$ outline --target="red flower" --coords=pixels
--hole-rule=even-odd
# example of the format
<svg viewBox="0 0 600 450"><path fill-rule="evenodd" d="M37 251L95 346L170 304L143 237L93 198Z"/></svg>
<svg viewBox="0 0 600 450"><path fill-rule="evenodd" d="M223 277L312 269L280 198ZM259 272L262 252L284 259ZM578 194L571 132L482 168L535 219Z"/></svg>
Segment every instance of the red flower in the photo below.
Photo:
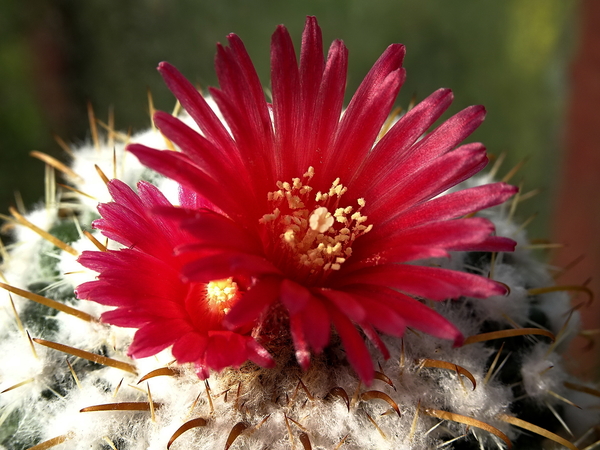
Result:
<svg viewBox="0 0 600 450"><path fill-rule="evenodd" d="M428 134L423 135L450 105L453 93L441 88L408 112L384 134L382 129L406 75L401 65L405 47L395 44L388 47L365 78L344 113L342 109L346 80L347 52L341 41L333 41L325 61L320 31L315 18L309 17L304 31L299 65L288 31L280 25L273 36L271 50L272 105L267 103L259 79L239 37L230 34L228 47L218 46L216 67L221 89L209 90L224 118L222 123L196 89L173 66L162 62L158 68L166 83L202 131L198 133L173 116L158 111L154 118L156 125L182 152L160 151L136 144L127 148L147 166L181 183L190 200L181 208L153 208L147 202L145 214L168 231L152 236L152 245L142 248L132 235L138 258L144 259L165 235L164 252L159 257L181 288L227 279L244 284L222 323L244 335L251 327L257 337L273 323L288 323L299 364L308 368L310 353L319 353L328 343L332 324L340 337L352 365L366 383L373 379L373 365L358 327L388 356L377 332L401 336L407 326L461 344L462 334L449 322L418 299L442 300L467 296L481 298L505 293L505 288L492 280L463 272L407 263L432 257L446 257L451 250L513 251L514 241L493 236L494 227L487 219L463 217L475 211L502 203L517 190L501 182L439 196L482 169L488 163L484 147L478 143L455 147L478 127L486 114L483 106L468 107ZM166 297L124 301L117 289L132 295L146 283L145 292L163 283L155 274L135 275L139 271L97 255L101 282L110 274L119 280L109 281L115 304L126 317L125 322L151 330L170 328L160 345L175 342L174 350L186 347L188 356L198 351L191 339L180 344L182 335L206 329L193 315L184 298ZM104 233L116 222L133 231L146 225L128 217L128 211L108 217L102 207ZM135 350L150 355L156 346L148 332L149 344L134 342ZM168 306L174 306L180 315L172 319ZM178 257L168 253L175 248Z"/></svg>
<svg viewBox="0 0 600 450"><path fill-rule="evenodd" d="M95 252L85 251L79 259L82 265L100 273L98 280L82 284L77 289L77 296L117 308L102 315L102 321L120 326L138 328L128 352L133 357L149 357L172 345L172 353L180 363L195 362L200 376L205 379L209 374L208 369L219 370L229 366L239 366L248 359L265 366L273 366L273 360L264 348L248 335L227 330L222 326L223 317L237 296L237 286L229 280L215 283L185 282L179 277L183 262L174 255L173 249L190 241L190 237L171 222L150 214L154 208L172 206L157 188L143 181L138 184L139 196L118 179L109 182L109 190L115 202L100 205L99 210L103 218L94 222L94 227L101 229L104 235L127 247L117 251ZM186 203L187 198L182 196L182 207L195 205Z"/></svg>

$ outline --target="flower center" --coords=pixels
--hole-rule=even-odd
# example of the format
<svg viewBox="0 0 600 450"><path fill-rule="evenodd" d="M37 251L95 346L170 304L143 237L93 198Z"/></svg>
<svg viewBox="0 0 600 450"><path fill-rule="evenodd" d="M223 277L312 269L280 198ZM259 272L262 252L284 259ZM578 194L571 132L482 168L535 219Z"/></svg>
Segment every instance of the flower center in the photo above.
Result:
<svg viewBox="0 0 600 450"><path fill-rule="evenodd" d="M356 238L371 231L373 225L364 225L368 218L361 213L366 201L360 197L357 201L357 207L350 206L340 207L340 200L347 190L340 182L339 178L335 179L327 192L312 193L310 182L314 175L313 166L301 178L293 178L291 183L278 181L276 191L269 192L267 199L273 207L272 213L266 214L258 221L269 230L271 241L269 246L276 263L283 264L293 262L292 271L301 270L300 276L307 276L315 281L334 270L338 270L352 253L352 244Z"/></svg>
<svg viewBox="0 0 600 450"><path fill-rule="evenodd" d="M238 286L231 277L227 279L225 279L209 282L206 286L206 298L209 306L213 311L220 312L225 314L229 312L238 293Z"/></svg>

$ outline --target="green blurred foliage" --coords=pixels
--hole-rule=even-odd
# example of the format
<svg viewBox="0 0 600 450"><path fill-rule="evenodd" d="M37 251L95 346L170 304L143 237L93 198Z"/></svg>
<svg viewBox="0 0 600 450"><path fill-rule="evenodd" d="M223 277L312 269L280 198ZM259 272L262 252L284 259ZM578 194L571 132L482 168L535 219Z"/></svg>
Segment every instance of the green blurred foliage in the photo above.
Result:
<svg viewBox="0 0 600 450"><path fill-rule="evenodd" d="M525 181L525 191L540 186L545 192L520 210L523 217L539 211L532 233L535 237L546 235L559 162L568 65L577 3L558 0L455 0L315 0L293 1L259 0L132 0L125 2L98 0L26 0L3 0L0 16L8 27L0 27L0 119L1 209L5 211L14 187L20 189L29 202L40 196L42 163L27 158L28 150L36 149L57 155L61 153L52 139L51 129L73 143L89 136L85 106L90 100L100 118L105 120L109 107L114 107L118 129L139 129L148 125L146 90L151 89L157 107L170 111L175 101L154 69L160 60L169 60L193 81L203 86L216 84L213 63L215 41L224 42L228 32L236 32L243 39L265 85L268 85L270 36L277 24L285 23L298 44L305 14L316 15L323 29L326 46L336 37L344 40L350 51L348 91L352 92L373 63L390 42L403 42L407 47L406 65L408 77L397 104L405 107L413 96L420 100L439 87L452 87L456 98L451 113L472 104L484 104L489 112L486 122L474 135L494 154L508 153L503 173L526 156L530 161L512 182ZM44 50L44 36L51 40L60 57L60 64L35 64ZM55 97L41 95L47 67L53 68L52 80ZM60 108L44 100L49 97L61 100ZM52 112L60 110L58 119Z"/></svg>
<svg viewBox="0 0 600 450"><path fill-rule="evenodd" d="M0 5L0 201L1 213L6 211L6 206L15 189L31 190L27 182L20 177L27 177L32 185L37 183L43 173L43 166L29 170L27 152L40 144L44 145L50 132L46 124L31 85L30 60L32 56L21 32L25 23L17 1L7 0ZM39 194L39 189L36 185L35 192Z"/></svg>

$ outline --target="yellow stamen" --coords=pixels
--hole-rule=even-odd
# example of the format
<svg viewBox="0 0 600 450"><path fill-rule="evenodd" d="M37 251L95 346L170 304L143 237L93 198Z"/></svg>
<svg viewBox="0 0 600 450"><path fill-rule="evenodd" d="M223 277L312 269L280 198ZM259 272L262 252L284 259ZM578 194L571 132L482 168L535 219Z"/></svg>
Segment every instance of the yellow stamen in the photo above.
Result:
<svg viewBox="0 0 600 450"><path fill-rule="evenodd" d="M206 287L206 297L210 306L215 310L226 313L230 310L232 301L236 296L238 292L238 288L237 283L234 282L232 278L231 278L209 282Z"/></svg>
<svg viewBox="0 0 600 450"><path fill-rule="evenodd" d="M339 207L340 199L348 191L339 178L335 179L327 192L318 191L312 199L310 194L312 187L308 184L314 175L314 168L310 166L302 179L293 177L292 182L276 181L277 190L267 193L267 200L274 205L272 213L263 215L259 222L269 228L275 238L279 237L284 254L291 254L296 263L302 268L308 269L310 274L316 274L323 271L340 270L341 266L352 253L351 245L356 238L371 231L373 226L364 224L369 219L360 212L367 203L363 198L357 199L358 207L349 206Z"/></svg>
<svg viewBox="0 0 600 450"><path fill-rule="evenodd" d="M325 207L319 207L314 210L309 219L309 225L312 230L321 233L325 233L330 229L334 222L334 218Z"/></svg>

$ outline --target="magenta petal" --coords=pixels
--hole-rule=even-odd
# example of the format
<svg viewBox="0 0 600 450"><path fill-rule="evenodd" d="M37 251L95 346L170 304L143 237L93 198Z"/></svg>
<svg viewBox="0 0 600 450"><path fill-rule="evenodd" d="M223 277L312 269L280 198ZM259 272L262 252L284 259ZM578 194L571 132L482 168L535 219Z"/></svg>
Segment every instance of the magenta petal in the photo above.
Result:
<svg viewBox="0 0 600 450"><path fill-rule="evenodd" d="M382 66L375 65L353 98L344 114L337 131L333 145L325 160L324 169L326 173L335 173L343 179L350 179L363 161L368 151L370 151L393 105L395 99L405 78L405 70L400 68L401 60L404 50L403 46L396 47L390 46L380 59ZM342 151L345 153L344 164L340 165L339 155ZM369 80L371 75L374 80ZM388 64L383 64L384 60Z"/></svg>
<svg viewBox="0 0 600 450"><path fill-rule="evenodd" d="M301 98L300 105L301 111L300 122L297 124L298 128L298 139L311 134L312 119L314 116L319 89L323 76L325 66L324 61L322 35L320 27L318 26L316 18L308 16L306 20L305 28L302 36L302 40L299 71L300 75L300 80ZM296 155L296 160L302 161L300 155ZM308 166L304 165L300 165L301 170Z"/></svg>
<svg viewBox="0 0 600 450"><path fill-rule="evenodd" d="M271 74L273 97L273 119L275 131L277 149L276 154L277 161L275 172L277 179L289 179L305 169L294 166L285 171L282 165L288 162L296 162L296 152L305 149L299 148L298 129L300 118L300 84L298 66L294 49L291 38L286 28L280 25L272 36L271 53Z"/></svg>
<svg viewBox="0 0 600 450"><path fill-rule="evenodd" d="M385 304L380 302L369 299L366 321L382 332L397 337L402 337L406 328L406 324L401 315Z"/></svg>
<svg viewBox="0 0 600 450"><path fill-rule="evenodd" d="M229 126L236 142L241 160L245 162L239 165L237 169L247 171L248 178L252 180L251 189L257 182L263 182L271 186L275 183L274 175L275 157L273 150L263 153L262 149L273 147L271 132L272 127L266 124L258 130L248 123L248 111L240 108L239 104L229 97L222 91L212 88L208 88Z"/></svg>
<svg viewBox="0 0 600 450"><path fill-rule="evenodd" d="M196 367L196 373L199 379L201 380L205 380L210 377L210 368L206 366L203 362L199 361L197 361L195 365Z"/></svg>
<svg viewBox="0 0 600 450"><path fill-rule="evenodd" d="M229 331L211 331L209 333L207 349L204 358L204 363L213 370L218 371L231 366L238 367L247 360L246 337Z"/></svg>
<svg viewBox="0 0 600 450"><path fill-rule="evenodd" d="M333 323L343 343L349 361L363 382L368 385L372 382L374 375L374 370L370 355L361 336L347 317L334 308L330 308L330 312Z"/></svg>
<svg viewBox="0 0 600 450"><path fill-rule="evenodd" d="M156 235L161 233L159 227L161 223L153 223L146 215L142 216L138 215L121 204L113 203L99 205L98 210L102 214L103 218L94 222L94 227L101 230L104 235L128 247L133 248L154 256L163 257L171 253L174 243L172 239L174 235L168 232L162 233L166 239L156 240Z"/></svg>
<svg viewBox="0 0 600 450"><path fill-rule="evenodd" d="M246 341L246 345L248 353L248 359L256 364L266 368L275 368L275 361L265 348L259 344L252 338L248 338Z"/></svg>
<svg viewBox="0 0 600 450"><path fill-rule="evenodd" d="M248 253L259 253L261 248L257 238L249 233L232 220L222 214L217 213L207 209L197 210L188 210L183 208L167 207L153 209L154 216L162 217L178 223L181 229L186 231L196 239L198 244L223 248L229 248Z"/></svg>
<svg viewBox="0 0 600 450"><path fill-rule="evenodd" d="M403 165L403 171L409 173L421 167L429 161L451 150L470 135L473 131L479 127L484 120L486 112L483 106L469 106L446 121L432 132L426 136L416 145L410 158Z"/></svg>
<svg viewBox="0 0 600 450"><path fill-rule="evenodd" d="M514 251L517 244L514 240L508 238L496 236L491 236L479 243L460 245L452 248L452 250L459 251L475 251L498 252L510 252Z"/></svg>
<svg viewBox="0 0 600 450"><path fill-rule="evenodd" d="M396 175L398 180L394 186L385 187L384 184L374 185L374 189L369 193L374 200L366 206L368 217L377 222L384 222L395 217L385 205L394 205L395 211L400 212L420 202L426 201L438 195L473 175L485 167L488 161L485 149L481 144L475 143L465 145L434 160L416 173L404 173L404 168L400 169Z"/></svg>
<svg viewBox="0 0 600 450"><path fill-rule="evenodd" d="M446 250L424 245L411 245L407 246L400 246L390 250L386 254L388 261L398 263L421 260L431 258L448 258L450 255Z"/></svg>
<svg viewBox="0 0 600 450"><path fill-rule="evenodd" d="M396 241L402 241L417 245L431 245L432 247L451 248L467 243L477 243L482 241L488 237L494 230L494 226L488 219L482 218L468 218L446 221L440 221L398 231L397 233L389 237L390 243Z"/></svg>
<svg viewBox="0 0 600 450"><path fill-rule="evenodd" d="M357 192L361 192L373 182L371 174L376 173L383 178L393 175L404 158L409 157L408 151L411 147L443 113L451 105L453 98L452 92L448 89L439 89L402 116L398 121L383 137L375 146L364 161L363 166L354 176L353 185Z"/></svg>
<svg viewBox="0 0 600 450"><path fill-rule="evenodd" d="M89 281L91 282L86 282L77 286L77 287L74 292L77 299L87 299L90 293L97 285L97 281Z"/></svg>
<svg viewBox="0 0 600 450"><path fill-rule="evenodd" d="M239 212L237 202L227 195L228 191L221 189L219 185L205 173L188 161L179 153L171 151L161 151L149 148L139 144L131 144L127 146L127 150L134 154L143 164L153 169L162 174L175 180L191 189L204 193L209 201L216 205L231 216L235 216L234 212Z"/></svg>
<svg viewBox="0 0 600 450"><path fill-rule="evenodd" d="M296 314L292 314L290 317L290 332L294 343L296 359L303 370L308 370L310 363L310 352L306 338L304 334L302 321L300 315Z"/></svg>
<svg viewBox="0 0 600 450"><path fill-rule="evenodd" d="M390 248L374 253L369 252L369 246L362 246L358 247L356 252L352 254L352 259L345 264L343 269L338 276L345 277L357 270L382 264L410 262L432 258L449 258L450 254L444 249L437 248L424 245L399 245L398 247ZM377 262L374 264L373 254L377 255ZM381 247L386 248L383 244Z"/></svg>
<svg viewBox="0 0 600 450"><path fill-rule="evenodd" d="M179 187L179 203L182 208L193 209L204 209L209 208L215 212L222 213L222 211L211 202L203 195L184 186L180 184Z"/></svg>
<svg viewBox="0 0 600 450"><path fill-rule="evenodd" d="M195 332L191 332L184 335L177 340L173 346L172 353L179 363L183 363L194 362L201 358L206 350L208 343L207 337Z"/></svg>
<svg viewBox="0 0 600 450"><path fill-rule="evenodd" d="M275 156L273 152L273 128L262 86L254 67L240 38L233 34L228 35L229 47L217 46L217 55L215 61L216 68L221 90L210 90L230 128L241 157L254 179L272 180Z"/></svg>
<svg viewBox="0 0 600 450"><path fill-rule="evenodd" d="M117 203L126 208L131 210L137 214L142 216L145 214L145 210L141 200L129 186L120 180L114 179L108 183L108 189L111 196Z"/></svg>
<svg viewBox="0 0 600 450"><path fill-rule="evenodd" d="M374 254L380 254L382 259L392 262L401 262L408 261L412 259L402 259L405 255L407 244L411 248L417 249L422 247L431 249L431 256L435 256L435 249L442 250L441 255L447 250L456 250L460 248L467 248L471 245L477 245L487 239L494 230L494 226L489 220L482 218L468 218L445 221L438 221L415 227L401 229L386 235L379 232L375 233L367 243L367 239L357 246L353 258L359 259Z"/></svg>
<svg viewBox="0 0 600 450"><path fill-rule="evenodd" d="M235 152L235 146L229 134L219 119L196 88L173 66L165 62L161 62L158 68L167 85L180 102L183 107L197 123L200 128L214 144L223 149L228 153Z"/></svg>
<svg viewBox="0 0 600 450"><path fill-rule="evenodd" d="M178 304L173 302L161 301L149 308L143 303L127 307L121 307L111 311L104 312L101 317L103 322L123 327L139 327L153 320L168 320L175 319L186 320L185 310Z"/></svg>
<svg viewBox="0 0 600 450"><path fill-rule="evenodd" d="M83 298L117 306L123 306L132 305L132 299L139 299L164 300L171 301L179 295L184 294L185 290L179 279L178 268L173 261L164 261L136 250L124 249L119 251L95 252L84 252L79 259L81 264L87 267L100 272L98 281L83 285L84 289L80 289L78 293ZM161 273L161 277L157 279L156 272ZM149 308L152 304L149 300L146 304Z"/></svg>
<svg viewBox="0 0 600 450"><path fill-rule="evenodd" d="M157 187L150 183L146 181L142 180L137 183L138 195L144 206L146 210L153 207L162 206L172 206L171 204L165 196Z"/></svg>
<svg viewBox="0 0 600 450"><path fill-rule="evenodd" d="M255 111L252 112L255 120L254 129L264 131L264 143L269 143L272 138L272 126L270 116L265 98L263 87L258 75L241 39L235 34L228 35L228 41L230 45L231 52L235 59L241 74L245 82L239 85L233 86L225 86L226 82L221 84L221 88L228 89L235 88L241 94L239 98L244 100L244 103L250 104Z"/></svg>
<svg viewBox="0 0 600 450"><path fill-rule="evenodd" d="M77 298L94 301L100 304L111 306L122 306L129 303L125 300L128 296L128 293L124 294L120 292L115 292L114 288L107 284L99 281L91 281L83 284L77 287L76 291Z"/></svg>
<svg viewBox="0 0 600 450"><path fill-rule="evenodd" d="M282 303L287 309L291 315L296 314L305 309L311 297L310 291L304 287L288 279L284 279L281 284L281 295L280 299Z"/></svg>
<svg viewBox="0 0 600 450"><path fill-rule="evenodd" d="M319 165L321 149L329 148L336 128L340 119L343 104L348 63L348 52L342 41L335 41L331 44L317 99L315 113L310 126L311 132L307 137L307 152L299 152L299 167L307 167L312 165L319 170Z"/></svg>
<svg viewBox="0 0 600 450"><path fill-rule="evenodd" d="M410 156L386 176L378 179L364 190L362 195L373 198L375 202L369 207L377 210L380 204L395 205L396 211L401 211L405 208L412 205L412 201L400 201L396 199L408 187L415 186L424 187L436 193L426 192L413 201L427 200L457 184L481 170L487 162L484 148L481 144L475 143L462 146L453 151L449 151L461 140L450 139L447 141L443 139L445 135L439 135L438 130L447 130L450 135L455 132L462 136L461 132L473 132L474 127L459 123L451 119L428 135L411 149ZM476 115L477 110L468 109L467 113L459 113L471 118L469 125L474 120L471 116L483 118L483 114ZM459 128L458 130L448 129L448 123ZM423 175L432 175L434 171L438 173L432 177L423 178ZM446 173L452 169L452 176ZM411 198L407 194L404 198ZM432 145L426 145L426 141Z"/></svg>
<svg viewBox="0 0 600 450"><path fill-rule="evenodd" d="M231 153L225 153L222 148L215 145L185 124L181 121L170 114L158 111L154 116L154 121L158 129L187 155L191 158L194 163L213 178L224 184L231 184L233 189L237 190L241 187L238 182L240 174L236 169L236 163L240 164ZM240 190L241 194L245 192Z"/></svg>
<svg viewBox="0 0 600 450"><path fill-rule="evenodd" d="M417 224L451 219L501 204L517 192L519 188L503 183L494 183L454 192L438 197L407 210L388 223L384 225L386 232L400 229Z"/></svg>
<svg viewBox="0 0 600 450"><path fill-rule="evenodd" d="M151 356L156 354L173 344L183 335L194 330L187 322L179 320L166 320L147 324L139 329L136 333L133 341L128 350L128 355L138 358Z"/></svg>
<svg viewBox="0 0 600 450"><path fill-rule="evenodd" d="M301 314L304 334L314 353L320 353L327 344L328 344L330 335L330 322L329 315L326 308L319 299L311 296L308 306Z"/></svg>
<svg viewBox="0 0 600 450"><path fill-rule="evenodd" d="M361 324L361 328L367 337L378 349L382 354L386 360L390 358L390 353L386 346L379 336L377 332L370 325L366 324Z"/></svg>
<svg viewBox="0 0 600 450"><path fill-rule="evenodd" d="M401 316L407 326L417 329L439 338L452 340L455 346L461 345L463 341L462 333L452 324L448 320L432 309L419 301L391 289L384 287L369 285L358 285L354 287L356 293L360 295L368 296L381 304L384 304L395 310L397 314Z"/></svg>
<svg viewBox="0 0 600 450"><path fill-rule="evenodd" d="M360 322L364 319L366 314L365 309L358 299L357 299L352 295L338 290L332 289L320 288L315 290L317 292L322 295L327 299L332 302L333 305L347 317L356 322Z"/></svg>
<svg viewBox="0 0 600 450"><path fill-rule="evenodd" d="M105 312L101 315L101 322L122 327L135 328L139 328L157 318L152 315L145 314L134 308L118 308L113 310ZM177 318L184 318L182 317L174 317Z"/></svg>
<svg viewBox="0 0 600 450"><path fill-rule="evenodd" d="M250 323L251 324L255 323L266 309L274 302L279 299L281 282L278 278L263 278L252 288L242 295L241 299L233 306L231 310L225 317L224 324L227 328L232 329L238 328Z"/></svg>
<svg viewBox="0 0 600 450"><path fill-rule="evenodd" d="M85 251L79 256L77 261L83 266L89 269L97 272L101 272L106 269L111 267L118 266L119 260L121 255L114 252L107 252ZM87 286L89 283L85 283L77 288L81 291L81 286Z"/></svg>
<svg viewBox="0 0 600 450"><path fill-rule="evenodd" d="M187 281L202 282L207 283L211 281L223 279L235 276L245 276L278 274L279 270L271 263L263 257L255 255L228 251L224 250L215 254L200 258L186 264L182 269L181 274Z"/></svg>
<svg viewBox="0 0 600 450"><path fill-rule="evenodd" d="M485 298L496 295L506 295L506 287L501 284L487 278L472 274L445 269L430 267L401 264L387 264L355 272L346 282L354 284L372 284L394 288L404 292L434 300L456 299L462 296L468 296L478 298Z"/></svg>

